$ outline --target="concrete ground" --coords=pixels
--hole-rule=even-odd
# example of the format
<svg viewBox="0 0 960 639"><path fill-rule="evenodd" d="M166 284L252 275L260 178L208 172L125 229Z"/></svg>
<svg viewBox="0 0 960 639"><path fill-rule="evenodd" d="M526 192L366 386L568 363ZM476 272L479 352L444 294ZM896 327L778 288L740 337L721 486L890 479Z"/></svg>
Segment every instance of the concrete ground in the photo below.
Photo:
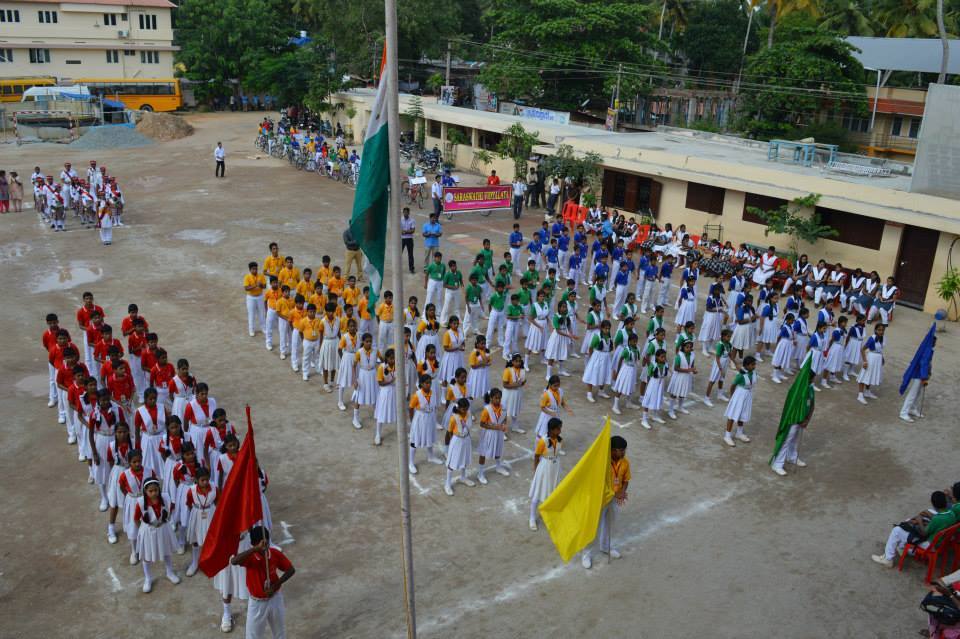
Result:
<svg viewBox="0 0 960 639"><path fill-rule="evenodd" d="M91 290L116 325L129 302L137 302L173 358L188 357L195 371L238 424L249 401L257 427L259 456L272 481L268 492L278 540L299 570L285 590L290 637L398 637L403 635L395 436L391 428L382 447L373 447L371 422L358 433L315 378L306 385L258 339L247 338L241 281L248 260L262 261L272 240L302 265L317 265L323 253L342 259L340 235L351 208L352 190L253 152L256 114L192 115L195 136L144 148L90 154L51 144L0 148L0 167L28 176L36 164L53 173L66 159L81 168L93 157L121 179L129 203L128 226L115 230L113 246L101 247L94 231L50 232L32 212L0 216L0 248L5 296L0 393L6 424L0 440L0 500L5 510L0 522L0 637L219 636L220 606L211 582L198 575L175 587L161 578L150 595L141 594L142 569L128 565L125 545L108 546L96 496L46 401L46 367L39 341L46 312L57 312L70 330L82 291ZM792 637L910 637L926 623L916 606L923 594L922 571L913 564L903 575L870 562L893 524L927 506L930 492L955 482L957 357L959 329L951 323L940 339L923 420L911 426L897 420L899 378L932 318L900 308L890 330L882 398L862 408L850 383L817 395L817 414L801 446L809 466L780 479L766 466L786 388L769 383L769 364L764 365L749 430L754 442L731 450L721 444L722 407L696 406L689 417L644 432L634 410L617 419L634 469L629 501L613 532L625 558L585 571L577 561L562 565L545 531L527 530L531 435L513 436L507 450L515 471L510 479L493 475L489 485L443 495L441 467L423 465L412 490L418 619L423 637L629 636ZM470 214L445 224L444 251L465 262L487 236L502 252L510 226L509 212L483 218ZM577 376L564 381L575 415L565 420L568 471L599 429L607 404L588 405ZM214 179L212 150L218 139L227 149L227 179ZM423 295L420 276L406 276L406 292ZM536 417L532 388L523 415L528 427ZM528 235L539 216L527 212L522 225ZM242 632L244 605L236 605L237 634ZM544 370L538 364L530 376L536 387ZM182 575L189 556L175 557ZM702 394L705 371L694 388Z"/></svg>

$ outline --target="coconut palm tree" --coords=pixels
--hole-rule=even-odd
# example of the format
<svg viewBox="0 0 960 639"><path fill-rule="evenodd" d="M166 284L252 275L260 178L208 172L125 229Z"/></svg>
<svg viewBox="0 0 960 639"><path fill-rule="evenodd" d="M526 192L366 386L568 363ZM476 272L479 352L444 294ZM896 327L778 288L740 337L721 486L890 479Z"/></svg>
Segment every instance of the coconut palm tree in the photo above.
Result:
<svg viewBox="0 0 960 639"><path fill-rule="evenodd" d="M837 32L847 36L873 36L876 32L876 26L874 22L866 13L858 0L837 0L836 4L826 14L819 26L823 29Z"/></svg>
<svg viewBox="0 0 960 639"><path fill-rule="evenodd" d="M770 23L768 33L768 48L772 47L775 29L777 22L782 18L792 13L806 13L813 17L819 17L821 14L820 4L819 0L768 0L767 8L770 18Z"/></svg>
<svg viewBox="0 0 960 639"><path fill-rule="evenodd" d="M937 22L938 30L942 45L942 56L940 72L938 76L938 83L942 84L946 81L946 76L949 59L949 43L944 22L943 5L943 0L937 0Z"/></svg>
<svg viewBox="0 0 960 639"><path fill-rule="evenodd" d="M902 38L906 37L919 38L936 36L938 32L936 17L936 4L938 0L882 0L878 5L879 22L883 26L886 36Z"/></svg>

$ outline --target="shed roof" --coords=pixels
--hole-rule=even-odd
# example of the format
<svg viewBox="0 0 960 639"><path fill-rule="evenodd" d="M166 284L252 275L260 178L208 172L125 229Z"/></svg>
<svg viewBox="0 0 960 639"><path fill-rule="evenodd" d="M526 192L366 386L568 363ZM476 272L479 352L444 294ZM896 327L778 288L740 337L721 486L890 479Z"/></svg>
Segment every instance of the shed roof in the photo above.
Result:
<svg viewBox="0 0 960 639"><path fill-rule="evenodd" d="M851 36L844 39L861 51L852 53L865 68L876 70L884 70L933 73L939 73L941 64L942 46L940 39L866 37ZM960 74L960 39L947 40L951 51L955 52L950 58L948 65L948 74Z"/></svg>

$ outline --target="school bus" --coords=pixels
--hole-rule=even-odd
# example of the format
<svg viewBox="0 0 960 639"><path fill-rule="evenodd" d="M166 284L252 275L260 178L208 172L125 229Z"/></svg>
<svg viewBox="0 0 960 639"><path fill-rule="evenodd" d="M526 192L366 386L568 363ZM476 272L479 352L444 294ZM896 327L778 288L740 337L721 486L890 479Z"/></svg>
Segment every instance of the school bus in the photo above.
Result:
<svg viewBox="0 0 960 639"><path fill-rule="evenodd" d="M23 92L30 88L38 86L56 86L56 81L54 77L38 76L36 77L24 77L6 78L0 79L0 102L20 102L22 97Z"/></svg>
<svg viewBox="0 0 960 639"><path fill-rule="evenodd" d="M120 101L128 108L149 111L173 111L182 108L182 96L179 80L175 78L142 79L71 78L71 83L88 87L91 94Z"/></svg>

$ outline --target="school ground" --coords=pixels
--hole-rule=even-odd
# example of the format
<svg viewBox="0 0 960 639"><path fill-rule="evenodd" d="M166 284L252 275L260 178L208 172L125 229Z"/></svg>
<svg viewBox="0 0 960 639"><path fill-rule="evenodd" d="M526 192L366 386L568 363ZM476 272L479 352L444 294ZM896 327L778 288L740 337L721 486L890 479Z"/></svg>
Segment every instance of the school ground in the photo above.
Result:
<svg viewBox="0 0 960 639"><path fill-rule="evenodd" d="M29 176L35 164L56 173L65 159L84 169L92 157L118 177L128 199L128 226L114 230L114 245L101 247L93 230L52 233L31 212L0 216L0 254L5 292L0 390L5 423L0 441L0 499L5 513L0 519L0 637L219 636L220 603L211 583L199 574L175 587L160 577L150 595L141 594L142 568L128 566L126 545L108 546L96 495L46 400L47 368L39 340L47 312L57 312L71 331L82 291L91 289L115 325L129 302L137 302L173 358L185 357L239 426L245 401L252 405L259 458L267 473L276 537L298 570L285 588L289 637L403 637L396 440L391 427L382 447L374 447L370 416L358 433L315 377L306 384L246 330L241 280L249 260L262 261L272 240L302 265L316 266L324 253L342 262L341 233L351 207L353 190L254 153L255 113L192 116L197 133L183 140L92 155L57 145L0 147L0 167ZM645 432L636 411L627 410L613 429L628 439L633 472L628 501L613 535L625 557L609 565L599 556L592 571L561 563L545 531L527 529L531 435L512 435L506 451L515 471L509 479L491 473L488 487L456 487L456 497L443 495L441 468L423 463L412 489L418 623L422 637L628 636L633 637L910 637L926 623L916 606L924 591L918 565L901 574L870 562L892 525L928 505L929 493L956 481L959 326L949 323L940 337L922 422L910 425L899 421L898 380L932 317L900 308L890 329L882 397L865 408L856 402L852 384L817 394L817 412L800 450L809 466L779 478L766 466L786 388L772 384L765 364L748 431L754 442L729 449L721 442L722 405L709 409L699 403L684 419ZM485 218L469 215L444 224L443 251L464 262L487 236L502 253L510 227L508 211ZM563 382L576 415L565 420L568 471L596 433L608 404L588 404L577 374ZM543 367L534 366L524 412L524 425L532 425ZM214 179L212 151L218 139L227 149L227 179ZM423 295L421 277L408 275L405 293ZM538 215L526 213L522 225L529 236ZM702 394L708 368L702 364L695 391ZM181 576L190 556L175 557ZM243 632L242 603L234 636Z"/></svg>

